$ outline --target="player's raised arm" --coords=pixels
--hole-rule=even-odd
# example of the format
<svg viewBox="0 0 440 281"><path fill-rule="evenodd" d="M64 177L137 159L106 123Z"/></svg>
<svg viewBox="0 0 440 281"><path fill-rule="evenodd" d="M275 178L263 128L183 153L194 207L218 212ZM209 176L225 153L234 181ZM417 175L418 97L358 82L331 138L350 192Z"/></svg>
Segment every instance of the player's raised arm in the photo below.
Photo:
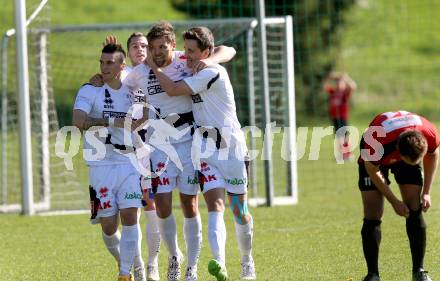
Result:
<svg viewBox="0 0 440 281"><path fill-rule="evenodd" d="M74 109L73 112L72 121L72 125L77 127L81 132L87 129L86 127L87 119L87 113L79 109Z"/></svg>

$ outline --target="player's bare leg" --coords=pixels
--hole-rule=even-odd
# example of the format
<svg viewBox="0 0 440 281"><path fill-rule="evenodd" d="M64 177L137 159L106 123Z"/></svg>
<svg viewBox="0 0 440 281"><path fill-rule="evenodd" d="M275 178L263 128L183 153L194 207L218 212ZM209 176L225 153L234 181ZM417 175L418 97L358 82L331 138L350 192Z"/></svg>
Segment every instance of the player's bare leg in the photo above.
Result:
<svg viewBox="0 0 440 281"><path fill-rule="evenodd" d="M255 280L256 278L255 266L252 254L253 225L253 219L249 212L247 202L247 194L236 194L228 193L230 207L234 215L235 220L235 224L236 236L238 244L241 254L241 263L242 269L241 274L241 278L247 280Z"/></svg>
<svg viewBox="0 0 440 281"><path fill-rule="evenodd" d="M426 245L426 224L423 217L420 201L420 196L422 188L421 186L409 184L402 185L399 185L403 202L407 205L410 210L409 216L406 220L406 230L409 241L412 259L413 269L412 267L413 277L413 281L431 281L430 277L427 274L423 267Z"/></svg>
<svg viewBox="0 0 440 281"><path fill-rule="evenodd" d="M102 230L102 237L105 245L110 253L116 260L119 268L120 260L120 238L121 234L118 230L118 221L119 219L117 215L113 216L100 218L100 222Z"/></svg>
<svg viewBox="0 0 440 281"><path fill-rule="evenodd" d="M377 190L369 190L367 191L362 191L361 193L364 211L364 220L362 230L361 232L364 256L367 264L368 274L364 277L364 281L380 281L378 263L379 251L381 239L381 220L384 208L384 196Z"/></svg>

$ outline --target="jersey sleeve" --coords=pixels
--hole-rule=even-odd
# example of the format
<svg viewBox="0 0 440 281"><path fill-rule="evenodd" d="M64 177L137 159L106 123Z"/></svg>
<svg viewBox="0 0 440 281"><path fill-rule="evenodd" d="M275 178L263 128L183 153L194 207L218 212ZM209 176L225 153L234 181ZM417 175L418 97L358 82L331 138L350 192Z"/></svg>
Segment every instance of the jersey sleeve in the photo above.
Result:
<svg viewBox="0 0 440 281"><path fill-rule="evenodd" d="M185 83L192 89L193 93L193 94L197 94L206 90L210 89L213 84L217 81L220 75L219 70L216 68L209 67L202 70L195 75L188 77L184 79Z"/></svg>
<svg viewBox="0 0 440 281"><path fill-rule="evenodd" d="M76 99L74 105L74 109L78 109L83 111L87 113L88 114L90 113L93 106L97 91L95 90L98 89L90 85L86 85L82 87L81 87L77 94Z"/></svg>

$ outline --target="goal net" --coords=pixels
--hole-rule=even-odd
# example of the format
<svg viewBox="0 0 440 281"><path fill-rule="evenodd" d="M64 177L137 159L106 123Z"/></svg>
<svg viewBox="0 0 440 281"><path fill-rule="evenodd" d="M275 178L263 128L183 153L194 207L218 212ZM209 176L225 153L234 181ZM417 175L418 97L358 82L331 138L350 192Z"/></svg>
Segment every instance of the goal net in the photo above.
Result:
<svg viewBox="0 0 440 281"><path fill-rule="evenodd" d="M35 211L55 211L88 209L88 172L83 160L81 148L73 160L73 170L67 169L63 159L56 156L55 149L56 136L61 127L71 125L71 119L73 103L78 90L82 84L88 82L92 75L99 72L99 57L103 41L107 35L115 35L123 45L131 33L138 31L146 33L153 23L148 23L91 25L77 26L53 26L41 28L30 28L28 32L32 141ZM257 22L253 17L220 20L198 20L179 22L173 22L175 29L178 49L184 49L180 34L187 28L201 25L206 26L213 31L217 45L223 44L234 47L237 51L235 58L225 66L228 70L234 88L238 116L243 126L255 126L260 134L247 133L249 148L257 154L251 165L250 189L249 193L254 204L264 204L267 192L265 185L266 173L262 154L265 137L270 137L265 131L266 126L263 116L263 93L259 70L260 51L258 47ZM265 22L267 37L267 54L271 120L275 125L273 137L272 159L274 167L273 176L275 187L272 191L274 197L273 204L293 204L297 202L296 159L292 159L295 127L294 117L293 60L293 46L291 17L267 18ZM17 211L21 210L21 182L19 172L19 159L17 103L15 73L15 37L4 35L2 43L1 126L1 173L0 212ZM69 141L64 149L69 150Z"/></svg>

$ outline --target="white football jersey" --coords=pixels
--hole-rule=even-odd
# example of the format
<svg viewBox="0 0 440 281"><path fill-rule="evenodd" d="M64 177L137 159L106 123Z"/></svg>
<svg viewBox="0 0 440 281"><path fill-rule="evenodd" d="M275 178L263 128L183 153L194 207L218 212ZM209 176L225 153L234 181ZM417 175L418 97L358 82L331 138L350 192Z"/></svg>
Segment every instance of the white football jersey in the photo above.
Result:
<svg viewBox="0 0 440 281"><path fill-rule="evenodd" d="M236 112L233 89L227 71L223 66L218 64L207 67L193 76L184 79L185 83L192 89L193 93L191 96L193 113L196 125L204 127L214 127L220 130L227 128L236 142L232 143L234 145L238 143L245 149L245 141Z"/></svg>
<svg viewBox="0 0 440 281"><path fill-rule="evenodd" d="M133 68L133 69L123 82L131 88L136 89L140 88L146 95L148 104L155 109L149 111L149 115L150 119L154 119L165 118L171 114L177 114L188 113L192 111L191 98L186 96L169 97L162 88L153 71L147 64L141 64ZM183 51L174 51L173 54L172 64L162 68L163 72L172 80L176 82L192 75L191 71L186 64L186 58ZM190 131L182 136L180 134L178 139L170 138L164 135L169 135L171 131L164 131L163 132L164 137L162 142L178 143L190 140L191 138ZM183 130L189 126L185 124L179 127L179 130Z"/></svg>
<svg viewBox="0 0 440 281"><path fill-rule="evenodd" d="M78 109L87 113L89 117L94 118L111 118L109 117L120 118L125 117L132 105L133 101L132 95L128 87L124 85L118 90L113 89L106 84L101 87L94 87L88 84L87 84L80 88L75 101L74 109ZM106 149L104 159L93 161L86 161L88 165L92 166L99 165L111 165L121 163L130 163L129 158L114 150L114 144L120 145L124 145L124 129L122 128L107 127L108 132L108 136L100 138L96 132L95 136L100 142L104 144ZM84 142L84 149L92 149L93 154L97 154L96 145L94 146L85 139ZM106 144L106 139L110 140L111 144ZM131 136L131 132L126 131L125 133ZM132 146L132 144L128 144L127 145Z"/></svg>
<svg viewBox="0 0 440 281"><path fill-rule="evenodd" d="M192 105L194 117L196 124L200 126L210 126L218 128L229 127L236 129L240 129L241 127L237 117L233 89L226 69L222 66L217 64L217 65L210 66L202 70L193 76L183 79L192 90L194 94L191 96L193 105Z"/></svg>

